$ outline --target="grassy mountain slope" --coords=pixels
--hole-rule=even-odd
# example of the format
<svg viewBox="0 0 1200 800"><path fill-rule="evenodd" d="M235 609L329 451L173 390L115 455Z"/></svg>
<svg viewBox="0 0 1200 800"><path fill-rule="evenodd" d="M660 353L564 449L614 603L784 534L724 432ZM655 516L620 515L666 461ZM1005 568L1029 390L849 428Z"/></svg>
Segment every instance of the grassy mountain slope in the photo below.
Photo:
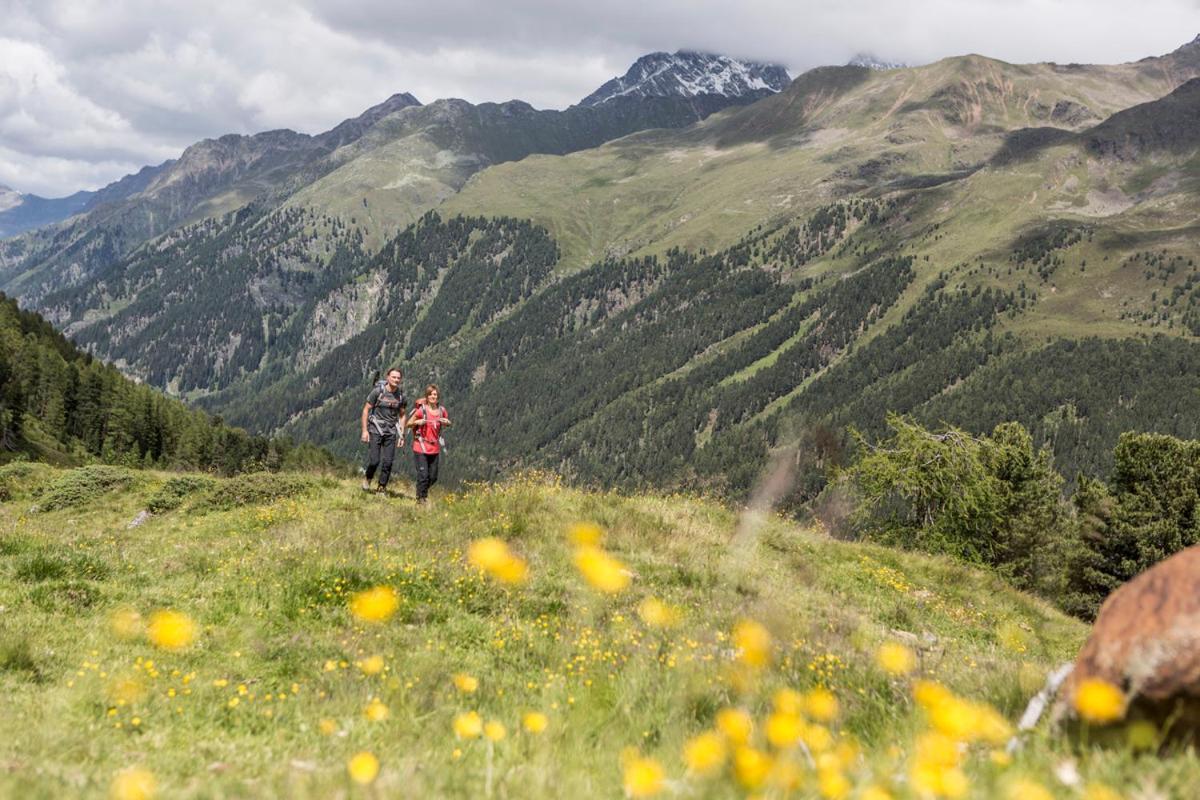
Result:
<svg viewBox="0 0 1200 800"><path fill-rule="evenodd" d="M953 57L922 68L876 71L860 67L819 68L798 77L786 91L748 107L720 114L680 135L646 133L565 158L532 158L487 170L445 205L447 212L493 213L532 218L563 243L568 266L580 266L613 252L728 246L752 226L767 220L790 219L847 194L907 182L936 181L979 166L995 153L1009 132L1034 126L1079 131L1135 104L1158 99L1200 73L1200 44L1193 43L1170 55L1128 65L1104 66L1014 65L978 56Z"/></svg>
<svg viewBox="0 0 1200 800"><path fill-rule="evenodd" d="M30 513L29 507L72 484L75 474L29 465L2 473L14 499L1 504L0 602L6 609L0 652L2 794L27 797L101 797L118 771L138 764L154 774L162 794L176 797L282 795L299 798L402 790L422 795L620 796L622 750L631 747L659 760L677 789L715 797L742 796L734 779L687 776L679 754L686 739L708 728L722 706L743 706L763 725L773 690L824 687L835 693L841 709L827 728L860 748L839 751L839 771L857 787L877 782L908 798L904 786L924 716L912 701L909 679L888 677L873 661L879 644L908 636L919 654L918 675L995 706L1013 721L1049 669L1075 654L1085 628L988 576L936 559L841 542L771 517L734 539L736 515L708 501L678 497L587 494L531 479L444 497L427 516L404 502L365 498L349 483L302 481L253 493L254 477L188 485L189 477L138 472L129 490L70 500L59 510ZM1173 795L1200 778L1194 754L1140 760L1124 749L1077 748L1059 734L1038 731L1009 768L994 765L979 747L965 761L973 797L1001 796L1019 776L1057 787L1052 769L1073 757L1085 782ZM634 573L630 589L610 598L590 591L572 564L566 529L583 520L607 531L604 545ZM728 631L744 617L763 622L775 641L775 662L750 689L739 690L727 679L737 654ZM500 587L465 564L464 553L473 538L501 536L528 560L531 578L523 587ZM196 621L197 641L180 652L154 648L140 626L160 608L177 609ZM395 619L376 625L356 621L346 609L352 593L380 584L394 586L401 602ZM453 717L471 710L508 728L503 741L455 739ZM362 749L378 755L383 768L372 790L355 789L346 776L346 761ZM678 627L660 631L639 619L639 603L653 596L681 610ZM126 525L145 505L170 494L178 503L130 531ZM549 725L539 737L519 729L525 711L545 713ZM816 778L799 759L800 797L816 796ZM459 672L478 679L476 692L457 692L452 677ZM372 722L363 711L376 700L388 713ZM767 751L760 726L752 742Z"/></svg>

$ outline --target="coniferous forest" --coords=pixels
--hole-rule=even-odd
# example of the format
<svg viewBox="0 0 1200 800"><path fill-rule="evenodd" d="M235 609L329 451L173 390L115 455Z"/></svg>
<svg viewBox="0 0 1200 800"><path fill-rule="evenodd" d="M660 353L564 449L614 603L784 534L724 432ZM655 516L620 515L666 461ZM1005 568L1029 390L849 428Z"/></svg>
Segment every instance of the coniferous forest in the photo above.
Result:
<svg viewBox="0 0 1200 800"><path fill-rule="evenodd" d="M110 464L212 471L228 474L252 470L304 467L333 467L337 463L330 455L309 444L295 445L284 439L253 435L164 395L159 390L130 381L114 367L83 353L36 313L21 310L13 299L0 294L0 453L7 458L19 453L55 463L68 464L98 459Z"/></svg>

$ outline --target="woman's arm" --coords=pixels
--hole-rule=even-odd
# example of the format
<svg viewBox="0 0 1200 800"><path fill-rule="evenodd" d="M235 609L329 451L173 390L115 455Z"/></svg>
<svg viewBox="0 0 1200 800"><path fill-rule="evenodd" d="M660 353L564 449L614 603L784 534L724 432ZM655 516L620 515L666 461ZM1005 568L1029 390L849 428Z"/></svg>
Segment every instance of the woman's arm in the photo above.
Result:
<svg viewBox="0 0 1200 800"><path fill-rule="evenodd" d="M423 420L417 420L417 415L421 410L421 406L417 406L412 413L405 425L406 428L414 428L422 424Z"/></svg>

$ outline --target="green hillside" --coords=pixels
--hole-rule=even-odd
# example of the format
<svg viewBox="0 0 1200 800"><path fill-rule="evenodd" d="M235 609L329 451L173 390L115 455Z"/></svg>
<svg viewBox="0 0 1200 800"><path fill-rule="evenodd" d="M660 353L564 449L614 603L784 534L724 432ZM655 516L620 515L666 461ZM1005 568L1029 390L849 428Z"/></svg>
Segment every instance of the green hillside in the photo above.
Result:
<svg viewBox="0 0 1200 800"><path fill-rule="evenodd" d="M669 792L701 796L908 797L933 739L913 681L936 681L970 700L991 703L1011 725L1050 669L1075 654L1086 629L992 577L942 560L831 540L821 532L772 517L750 524L713 502L679 496L589 494L533 477L445 496L425 515L406 502L364 497L352 483L295 477L287 482L130 472L126 490L72 494L88 475L29 464L2 468L10 499L0 504L0 607L0 684L6 712L0 716L0 794L30 798L96 797L152 777L161 796L218 798L271 795L297 798L405 793L423 796L619 797L623 780L654 778L651 758L664 772ZM1009 764L990 744L976 743L961 760L969 798L1027 796L1031 781L1070 798L1107 786L1126 797L1143 790L1174 797L1200 779L1200 767L1190 750L1142 759L1126 746L1103 749L1040 729ZM730 766L705 779L684 765L684 743L716 725L722 708L742 708L753 717L756 729ZM629 567L629 586L611 595L592 589L574 566L569 531L579 522L600 527L604 551ZM501 537L528 564L528 582L510 587L465 562L473 540ZM355 594L375 586L393 587L399 602L395 617L373 624L351 614ZM902 643L917 656L914 675L890 675L875 660L883 643ZM358 787L347 773L348 762L364 751L382 764L372 787ZM1054 773L1069 759L1081 776L1078 788L1066 790ZM480 737L466 716L455 736L457 714L503 724ZM537 735L521 727L527 712L545 714L545 730ZM790 718L815 760L789 744ZM158 512L132 530L128 523L147 505ZM908 668L893 652L889 669ZM372 777L360 758L354 774ZM155 616L167 608L186 618Z"/></svg>
<svg viewBox="0 0 1200 800"><path fill-rule="evenodd" d="M249 469L336 466L330 454L308 445L297 446L285 439L255 436L125 377L118 370L79 350L37 313L22 310L15 301L0 293L0 463L31 458L60 465L72 465L97 461L136 467L177 467L235 473ZM100 485L125 486L109 472L97 474Z"/></svg>

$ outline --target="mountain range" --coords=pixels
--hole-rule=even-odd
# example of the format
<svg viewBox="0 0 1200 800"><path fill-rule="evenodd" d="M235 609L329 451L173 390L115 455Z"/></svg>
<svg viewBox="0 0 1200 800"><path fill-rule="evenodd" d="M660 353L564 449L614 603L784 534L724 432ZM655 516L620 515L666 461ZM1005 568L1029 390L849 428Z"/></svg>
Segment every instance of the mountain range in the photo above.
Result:
<svg viewBox="0 0 1200 800"><path fill-rule="evenodd" d="M1200 37L1170 54L1119 65L1012 64L972 54L917 67L853 65L812 69L789 82L778 68L699 53L651 54L570 109L543 112L519 101L477 104L399 95L317 137L281 131L203 141L64 221L0 241L0 288L46 315L85 348L133 375L261 432L286 432L352 454L354 415L376 370L401 361L413 382L439 381L458 420L451 449L461 476L487 476L519 466L547 466L584 482L702 487L742 495L771 458L793 453L802 496L814 494L855 428L870 437L891 410L981 430L1015 417L1053 451L1063 473L1105 471L1117 432L1145 428L1187 437L1200 435L1200 406L1191 377L1200 367L1200 278L1196 220L1200 208Z"/></svg>

